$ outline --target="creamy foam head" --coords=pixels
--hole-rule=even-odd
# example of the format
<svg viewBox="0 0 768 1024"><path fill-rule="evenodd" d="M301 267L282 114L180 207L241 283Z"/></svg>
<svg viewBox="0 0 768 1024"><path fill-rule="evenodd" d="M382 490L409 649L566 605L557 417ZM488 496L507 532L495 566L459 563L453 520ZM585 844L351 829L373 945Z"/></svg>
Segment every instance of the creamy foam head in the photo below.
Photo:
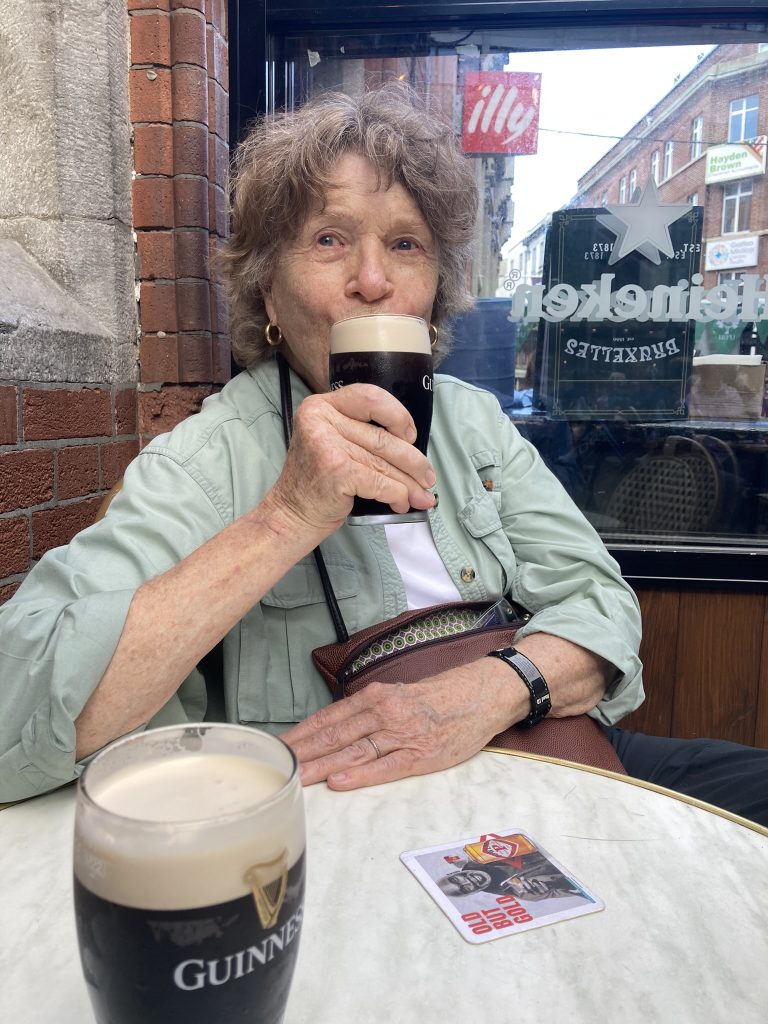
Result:
<svg viewBox="0 0 768 1024"><path fill-rule="evenodd" d="M123 905L155 909L171 909L212 906L247 894L250 890L244 875L255 865L276 860L285 850L287 866L291 867L303 852L305 840L301 786L296 773L291 777L255 758L228 753L178 753L160 760L140 761L99 777L87 786L91 801L79 800L75 848L75 872L82 883L100 897Z"/></svg>
<svg viewBox="0 0 768 1024"><path fill-rule="evenodd" d="M423 319L409 315L378 314L351 318L333 324L330 335L330 354L379 351L407 352L431 354L428 326Z"/></svg>

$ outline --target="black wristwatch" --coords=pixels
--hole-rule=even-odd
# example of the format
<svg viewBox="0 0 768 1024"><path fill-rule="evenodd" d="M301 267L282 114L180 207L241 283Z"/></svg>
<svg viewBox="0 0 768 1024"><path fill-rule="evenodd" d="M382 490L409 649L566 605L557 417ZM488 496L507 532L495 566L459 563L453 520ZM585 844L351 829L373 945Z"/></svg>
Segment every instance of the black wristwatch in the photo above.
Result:
<svg viewBox="0 0 768 1024"><path fill-rule="evenodd" d="M528 689L530 696L530 712L527 717L517 724L528 727L533 726L546 716L551 709L551 699L547 683L535 665L523 654L513 647L508 647L489 652L489 656L498 658L507 663L517 674Z"/></svg>

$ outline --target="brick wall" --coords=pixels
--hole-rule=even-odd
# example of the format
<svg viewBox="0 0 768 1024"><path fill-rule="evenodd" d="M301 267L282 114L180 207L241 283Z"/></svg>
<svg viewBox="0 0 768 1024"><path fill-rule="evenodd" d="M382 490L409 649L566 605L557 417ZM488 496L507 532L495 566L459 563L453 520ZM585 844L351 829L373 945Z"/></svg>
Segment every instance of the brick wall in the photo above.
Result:
<svg viewBox="0 0 768 1024"><path fill-rule="evenodd" d="M117 481L142 444L196 410L203 398L229 378L230 366L224 299L211 269L212 256L227 235L226 184L228 165L228 53L226 31L226 0L127 0L130 34L129 104L134 143L133 223L136 232L140 335L138 384L90 384L0 380L0 603L10 597L33 564L50 548L66 543L92 520L105 492Z"/></svg>
<svg viewBox="0 0 768 1024"><path fill-rule="evenodd" d="M731 100L756 94L759 98L758 133L768 134L768 56L759 54L756 44L722 45L704 60L648 114L648 123L640 122L581 178L578 206L602 206L602 196L607 192L609 203L618 203L621 177L627 181L626 202L630 202L629 177L634 168L637 176L637 187L643 188L651 174L651 161L654 151L659 152L659 191L663 202L686 202L689 196L697 193L699 204L704 206L703 240L721 237L724 184L705 185L705 156L707 147L727 142ZM751 179L753 190L749 230L751 234L768 234L768 177L761 175ZM703 116L703 137L700 157L691 160L691 124L697 116ZM752 273L768 274L768 238L760 237L758 267L748 269ZM664 176L664 146L666 140L673 140L672 174ZM708 270L704 275L704 285L709 288L717 283L717 272ZM681 102L676 101L689 90L691 94ZM632 141L646 132L648 136Z"/></svg>
<svg viewBox="0 0 768 1024"><path fill-rule="evenodd" d="M130 112L134 136L133 220L137 239L141 341L137 424L142 445L198 408L203 398L229 378L230 360L223 292L212 270L212 260L227 234L226 190L228 166L228 50L226 38L226 0L128 0L131 33Z"/></svg>

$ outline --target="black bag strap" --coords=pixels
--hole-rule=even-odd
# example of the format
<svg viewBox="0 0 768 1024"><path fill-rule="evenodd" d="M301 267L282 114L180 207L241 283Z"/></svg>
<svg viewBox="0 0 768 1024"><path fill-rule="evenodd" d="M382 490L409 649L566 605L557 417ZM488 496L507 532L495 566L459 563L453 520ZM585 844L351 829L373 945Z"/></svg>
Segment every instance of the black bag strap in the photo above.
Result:
<svg viewBox="0 0 768 1024"><path fill-rule="evenodd" d="M350 638L340 610L321 551L319 546L314 549L313 553L336 634L339 643L344 643ZM281 411L286 449L289 448L292 432L293 415L290 379L290 370L287 362L281 353L276 353L280 381Z"/></svg>

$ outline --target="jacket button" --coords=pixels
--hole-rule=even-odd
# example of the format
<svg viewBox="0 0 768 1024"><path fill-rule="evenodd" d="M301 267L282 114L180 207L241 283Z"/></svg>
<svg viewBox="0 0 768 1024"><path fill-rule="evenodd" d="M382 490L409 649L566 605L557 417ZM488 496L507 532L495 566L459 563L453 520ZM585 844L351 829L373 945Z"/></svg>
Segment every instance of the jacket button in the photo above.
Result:
<svg viewBox="0 0 768 1024"><path fill-rule="evenodd" d="M476 574L474 569L470 566L466 566L462 568L460 574L461 578L464 583L471 583L475 578Z"/></svg>

